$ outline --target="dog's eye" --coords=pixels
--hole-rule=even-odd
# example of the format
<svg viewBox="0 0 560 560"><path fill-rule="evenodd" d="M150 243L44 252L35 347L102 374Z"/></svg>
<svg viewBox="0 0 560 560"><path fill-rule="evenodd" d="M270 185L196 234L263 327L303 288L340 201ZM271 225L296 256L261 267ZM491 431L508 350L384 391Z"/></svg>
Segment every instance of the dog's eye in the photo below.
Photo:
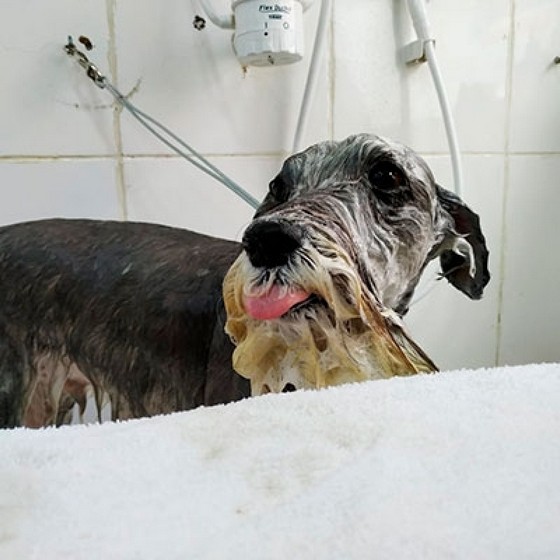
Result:
<svg viewBox="0 0 560 560"><path fill-rule="evenodd" d="M395 165L389 162L380 162L371 169L368 174L369 181L374 188L386 192L397 191L408 184L406 177L402 170Z"/></svg>
<svg viewBox="0 0 560 560"><path fill-rule="evenodd" d="M289 187L282 178L278 176L270 182L269 187L269 191L276 201L281 202L285 202L289 197L290 193L290 189Z"/></svg>

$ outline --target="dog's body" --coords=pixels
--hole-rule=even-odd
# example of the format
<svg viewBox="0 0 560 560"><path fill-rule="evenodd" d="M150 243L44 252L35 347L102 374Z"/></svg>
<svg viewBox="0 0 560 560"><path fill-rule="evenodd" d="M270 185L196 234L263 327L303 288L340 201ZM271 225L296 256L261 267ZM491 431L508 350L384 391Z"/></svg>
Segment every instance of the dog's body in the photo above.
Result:
<svg viewBox="0 0 560 560"><path fill-rule="evenodd" d="M93 388L99 407L105 395L111 399L113 418L137 417L232 401L249 394L248 382L233 371L231 365L232 344L224 331L225 315L221 295L223 277L240 250L239 244L186 231L149 224L76 220L50 220L13 225L0 229L0 426L61 424L66 421L70 407L77 401L83 409L88 391Z"/></svg>
<svg viewBox="0 0 560 560"><path fill-rule="evenodd" d="M357 135L340 142L324 142L288 159L244 236L242 245L185 231L147 224L54 220L8 226L0 230L0 426L61 424L76 401L83 408L87 393L92 389L99 406L108 395L114 418L136 417L235 400L251 394L330 385L348 381L435 370L434 364L409 338L398 319L405 313L421 273L430 259L440 257L445 278L473 299L479 298L488 279L486 246L476 216L460 199L436 185L427 165L412 150L371 135ZM237 346L234 357L235 369L252 383L235 373L230 363L234 347L224 332L224 325Z"/></svg>

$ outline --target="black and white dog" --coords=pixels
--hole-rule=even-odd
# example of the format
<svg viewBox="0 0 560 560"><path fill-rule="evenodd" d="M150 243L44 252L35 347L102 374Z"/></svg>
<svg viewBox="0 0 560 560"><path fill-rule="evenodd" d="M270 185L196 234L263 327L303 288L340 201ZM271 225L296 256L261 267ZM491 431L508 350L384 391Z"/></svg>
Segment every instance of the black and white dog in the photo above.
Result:
<svg viewBox="0 0 560 560"><path fill-rule="evenodd" d="M477 216L459 198L437 185L426 163L408 147L365 133L339 142L322 142L286 160L240 244L187 231L152 224L56 219L18 224L0 228L0 427L37 426L66 423L76 402L83 411L88 394L93 394L99 408L108 398L114 419L147 416L236 400L246 396L435 370L435 365L409 337L400 323L424 268L431 259L440 257L443 277L468 296L478 300L489 279L487 265L488 253Z"/></svg>

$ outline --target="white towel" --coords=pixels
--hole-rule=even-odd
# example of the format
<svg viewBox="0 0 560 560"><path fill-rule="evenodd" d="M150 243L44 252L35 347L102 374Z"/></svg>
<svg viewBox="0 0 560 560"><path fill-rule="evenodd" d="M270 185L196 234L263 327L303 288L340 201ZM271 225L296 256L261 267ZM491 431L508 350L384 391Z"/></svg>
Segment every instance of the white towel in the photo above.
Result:
<svg viewBox="0 0 560 560"><path fill-rule="evenodd" d="M477 559L560 558L560 364L539 365L441 373L350 385L321 391L266 396L227 405L131 422L39 430L20 429L0 432L0 559L146 560L239 559L315 560L452 558Z"/></svg>

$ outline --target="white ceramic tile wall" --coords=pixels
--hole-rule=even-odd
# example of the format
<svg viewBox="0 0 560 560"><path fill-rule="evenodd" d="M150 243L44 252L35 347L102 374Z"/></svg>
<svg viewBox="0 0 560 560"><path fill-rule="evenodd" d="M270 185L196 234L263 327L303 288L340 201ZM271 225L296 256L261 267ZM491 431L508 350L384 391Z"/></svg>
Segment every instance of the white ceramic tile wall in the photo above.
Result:
<svg viewBox="0 0 560 560"><path fill-rule="evenodd" d="M500 362L514 364L558 360L560 344L558 322L559 306L557 292L559 286L560 272L559 226L558 213L560 206L560 157L546 155L512 157L509 165L510 181L507 205L506 260L504 279L504 303L502 313L502 338L500 350Z"/></svg>
<svg viewBox="0 0 560 560"><path fill-rule="evenodd" d="M76 40L81 34L95 38L95 58L107 67L108 47L107 17L104 2L90 0L77 3L72 0L50 0L46 2L39 0L3 0L0 5L0 66L1 70L0 89L0 156L44 156L113 154L115 149L112 112L107 94L92 86L62 50L68 35L74 35Z"/></svg>
<svg viewBox="0 0 560 560"><path fill-rule="evenodd" d="M12 160L0 160L0 196L3 202L0 206L0 223L5 224L51 217L119 219L118 193L115 184L115 162L110 159L90 160L66 159L38 160L33 162Z"/></svg>
<svg viewBox="0 0 560 560"><path fill-rule="evenodd" d="M335 136L342 137L358 130L371 131L391 136L411 145L420 152L439 152L447 150L447 142L437 99L427 64L407 66L400 58L401 48L415 38L405 1L388 1L354 0L350 2L335 2L334 50L335 74L334 116ZM462 150L478 152L503 151L504 140L509 11L509 0L463 0L459 2L432 0L428 5L433 36L436 40L436 52L451 106L455 117Z"/></svg>
<svg viewBox="0 0 560 560"><path fill-rule="evenodd" d="M128 215L130 220L157 222L198 231L210 235L240 240L242 232L251 220L254 210L247 204L233 193L224 192L224 187L180 158L133 158L125 161L125 173L128 198ZM264 198L268 185L268 178L274 176L280 170L281 162L280 157L240 156L238 157L214 157L209 160L259 200Z"/></svg>
<svg viewBox="0 0 560 560"><path fill-rule="evenodd" d="M140 9L137 0L120 0L117 4L116 17L119 83L124 93L137 88L131 100L169 125L203 152L223 154L276 153L291 148L312 45L308 39L307 55L302 63L274 68L250 68L245 72L232 54L231 31L220 29L210 24L202 31L195 30L192 23L195 14L204 12L193 9L193 4L185 0L144 0ZM327 104L329 93L325 60L322 64L317 92L310 118L310 125L305 141L311 143L327 136ZM166 152L165 148L146 136L129 118L122 121L125 153ZM318 2L305 17L307 39L313 38L318 11ZM230 2L213 0L213 5L217 12L228 13Z"/></svg>
<svg viewBox="0 0 560 560"><path fill-rule="evenodd" d="M96 45L90 56L140 107L162 120L256 195L261 197L291 144L319 10L318 0L305 17L307 53L304 63L284 68L250 69L245 75L231 52L230 33L208 25L204 31L194 31L191 20L200 7L196 0L143 1L123 0L4 0L1 5L0 32L0 182L1 188L0 223L52 216L119 218L160 222L238 239L253 210L149 137L127 114L115 114L108 94L94 87L61 50L68 34L89 36ZM560 170L560 65L553 64L560 7L558 0L468 0L460 2L427 1L441 67L456 120L465 166L465 200L480 213L490 248L493 279L482 302L472 302L442 282L412 309L407 319L411 332L443 368L560 360L560 342L554 320L560 313L560 301L552 296L560 271L560 251L556 250L555 209L559 206L557 180ZM425 155L441 183L451 187L451 170L437 100L426 65L404 66L397 51L414 36L405 0L334 0L327 54L320 67L320 78L304 143L368 130L403 140ZM230 0L212 0L217 11L227 9Z"/></svg>
<svg viewBox="0 0 560 560"><path fill-rule="evenodd" d="M558 42L558 27L554 23L560 21L560 3L556 0L516 0L515 5L516 22L514 47L515 52L512 81L512 109L510 149L515 152L560 152L560 113L558 109L560 96L560 65L553 62L560 53Z"/></svg>

